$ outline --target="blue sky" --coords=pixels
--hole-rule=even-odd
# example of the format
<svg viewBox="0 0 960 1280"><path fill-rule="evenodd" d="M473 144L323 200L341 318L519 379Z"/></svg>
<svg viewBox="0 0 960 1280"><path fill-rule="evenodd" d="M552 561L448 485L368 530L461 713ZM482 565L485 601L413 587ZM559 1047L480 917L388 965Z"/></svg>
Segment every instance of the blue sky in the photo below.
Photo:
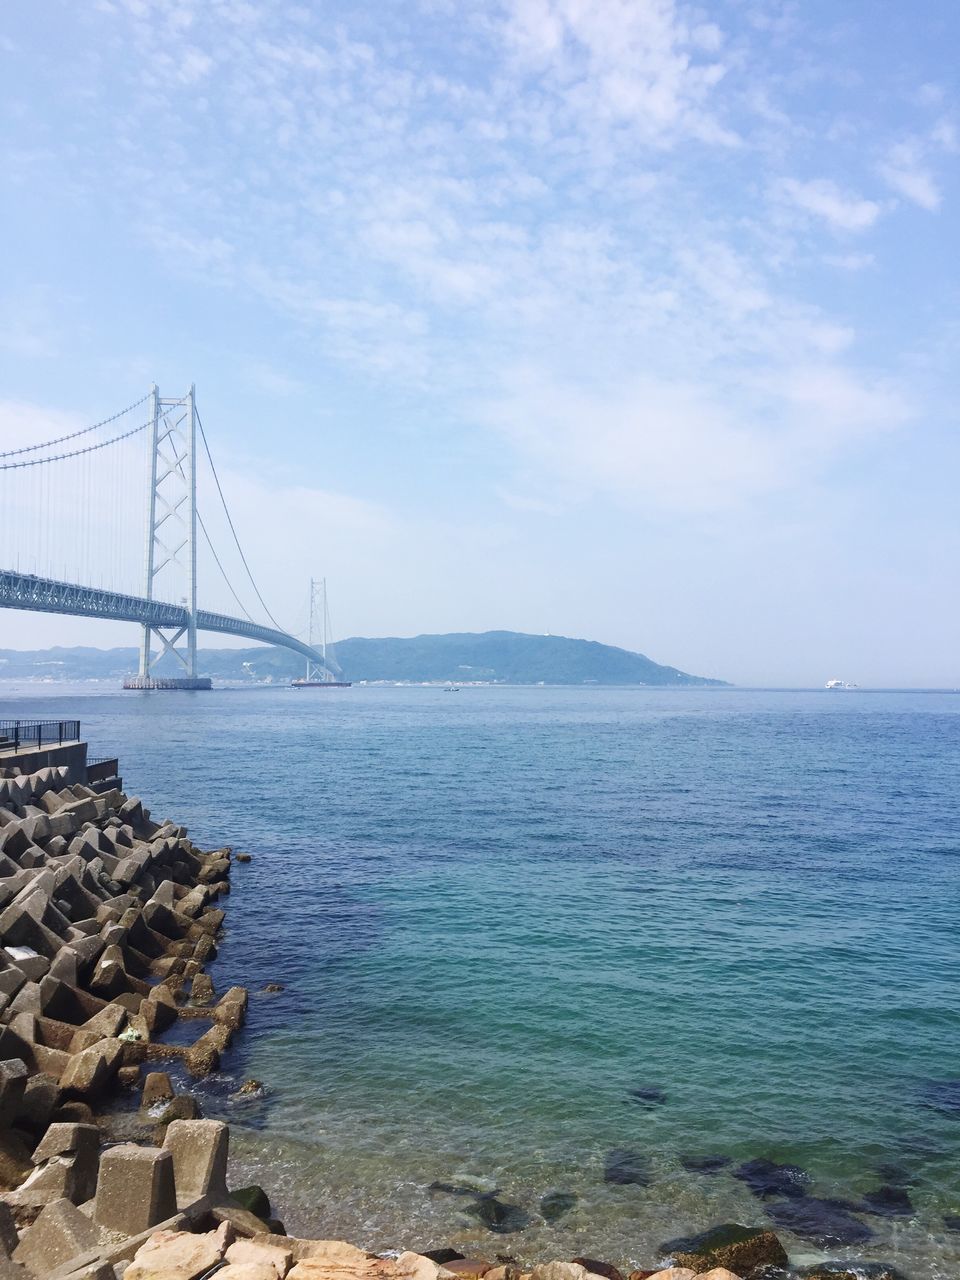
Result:
<svg viewBox="0 0 960 1280"><path fill-rule="evenodd" d="M747 682L959 684L957 325L958 8L942 3L627 0L505 0L286 4L240 0L7 0L0 14L3 269L0 273L0 443L57 435L131 402L155 379L167 393L198 383L198 400L238 523L274 614L294 626L311 572L329 577L335 626L342 635L502 628L581 635L623 645L691 671ZM0 645L133 642L132 628L3 613ZM205 575L201 602L224 605L222 591Z"/></svg>

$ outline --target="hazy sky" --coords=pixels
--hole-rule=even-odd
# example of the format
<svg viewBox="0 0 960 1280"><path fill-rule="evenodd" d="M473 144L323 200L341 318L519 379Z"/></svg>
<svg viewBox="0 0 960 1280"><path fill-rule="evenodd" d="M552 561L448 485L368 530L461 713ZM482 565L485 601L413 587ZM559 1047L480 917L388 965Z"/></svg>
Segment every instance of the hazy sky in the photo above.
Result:
<svg viewBox="0 0 960 1280"><path fill-rule="evenodd" d="M691 671L744 682L960 684L957 362L960 347L957 197L959 7L950 0L728 1L692 5L673 0L393 0L296 3L238 0L6 0L0 11L0 233L0 448L90 422L139 397L154 379L170 394L194 382L237 523L274 614L302 625L308 576L326 573L339 635L503 628L580 635L622 645ZM0 646L135 643L135 627L0 611ZM208 575L200 603L227 603Z"/></svg>

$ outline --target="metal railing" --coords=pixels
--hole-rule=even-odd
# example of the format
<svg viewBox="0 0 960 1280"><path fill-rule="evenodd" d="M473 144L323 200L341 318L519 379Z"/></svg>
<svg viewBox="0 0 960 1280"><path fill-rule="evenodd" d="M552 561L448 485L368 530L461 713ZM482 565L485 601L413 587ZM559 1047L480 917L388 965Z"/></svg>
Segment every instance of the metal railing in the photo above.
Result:
<svg viewBox="0 0 960 1280"><path fill-rule="evenodd" d="M0 753L15 752L27 748L39 748L50 745L61 745L65 742L77 741L80 737L80 720L42 721L10 720L0 720Z"/></svg>

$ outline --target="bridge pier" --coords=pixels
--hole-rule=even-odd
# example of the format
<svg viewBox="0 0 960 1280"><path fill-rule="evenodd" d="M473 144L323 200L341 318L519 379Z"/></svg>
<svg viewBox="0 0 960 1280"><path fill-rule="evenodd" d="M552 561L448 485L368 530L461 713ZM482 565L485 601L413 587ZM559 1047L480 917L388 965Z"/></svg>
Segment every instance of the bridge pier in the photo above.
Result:
<svg viewBox="0 0 960 1280"><path fill-rule="evenodd" d="M209 690L213 687L211 677L162 677L137 675L125 678L122 687L126 690Z"/></svg>

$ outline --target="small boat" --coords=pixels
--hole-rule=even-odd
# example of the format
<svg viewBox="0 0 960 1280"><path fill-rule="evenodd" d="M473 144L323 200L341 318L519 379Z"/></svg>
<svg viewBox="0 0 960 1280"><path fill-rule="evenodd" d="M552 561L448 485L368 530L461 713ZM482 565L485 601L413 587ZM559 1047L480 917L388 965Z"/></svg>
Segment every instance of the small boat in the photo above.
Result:
<svg viewBox="0 0 960 1280"><path fill-rule="evenodd" d="M857 689L859 686L853 683L849 683L840 679L831 679L826 682L825 689L833 691L848 690Z"/></svg>

